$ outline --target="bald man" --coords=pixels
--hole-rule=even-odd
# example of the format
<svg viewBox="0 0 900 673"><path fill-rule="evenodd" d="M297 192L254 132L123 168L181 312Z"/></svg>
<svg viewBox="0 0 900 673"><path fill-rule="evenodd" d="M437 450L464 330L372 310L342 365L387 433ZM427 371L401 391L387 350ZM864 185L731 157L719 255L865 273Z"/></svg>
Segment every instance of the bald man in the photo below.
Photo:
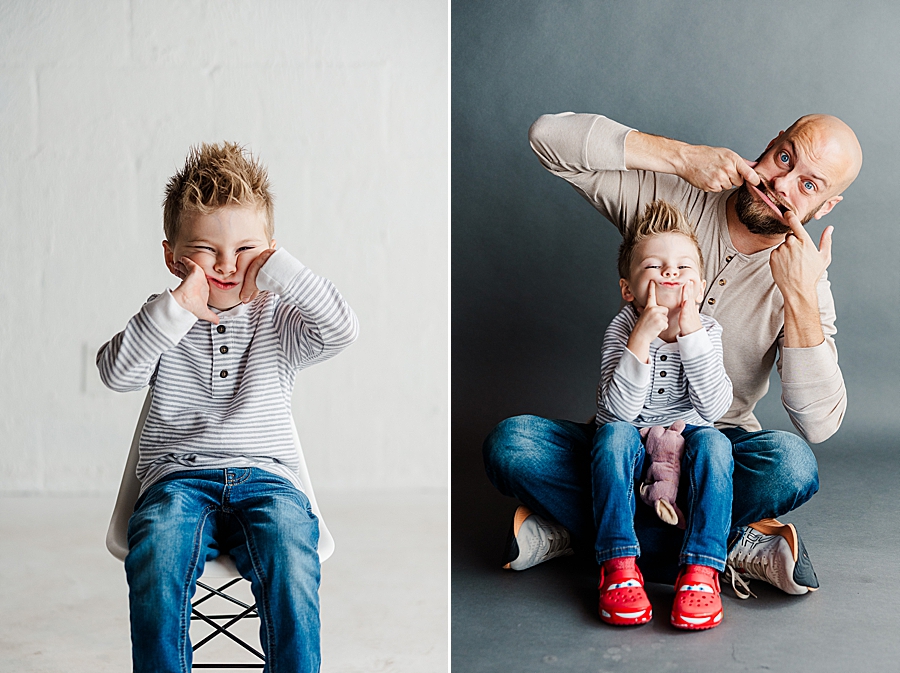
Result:
<svg viewBox="0 0 900 673"><path fill-rule="evenodd" d="M831 259L832 227L826 227L817 245L802 225L830 213L860 170L863 157L856 136L843 121L828 115L806 115L775 137L756 161L748 161L729 149L694 145L636 131L599 115L566 113L542 116L530 127L530 144L546 169L567 181L622 233L632 227L647 203L663 198L683 210L694 224L705 260L706 292L701 310L722 324L725 367L735 389L732 407L716 425L732 441L734 462L731 538L726 573L739 597L750 596L748 579L760 579L795 595L818 589L817 577L795 526L776 520L800 506L818 491L817 464L809 443L823 442L839 428L846 408L846 392L836 356L834 304L826 271ZM487 475L500 491L521 500L509 537L504 567L521 570L572 551L571 542L592 548L596 532L591 507L590 452L595 425L521 415L500 423L483 444ZM662 523L638 501L634 522L641 549L639 564L647 580L673 582L680 562L682 531ZM773 364L781 376L784 407L803 438L792 433L762 430L752 410L766 392ZM652 365L650 395L666 396L665 362Z"/></svg>

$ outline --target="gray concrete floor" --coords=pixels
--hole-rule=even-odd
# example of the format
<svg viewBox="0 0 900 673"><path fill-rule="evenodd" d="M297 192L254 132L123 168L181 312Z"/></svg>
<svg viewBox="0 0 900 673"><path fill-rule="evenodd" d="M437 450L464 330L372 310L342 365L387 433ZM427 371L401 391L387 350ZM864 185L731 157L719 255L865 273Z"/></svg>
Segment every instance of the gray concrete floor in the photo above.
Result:
<svg viewBox="0 0 900 673"><path fill-rule="evenodd" d="M465 485L455 478L452 535L452 670L472 673L587 671L592 673L662 671L780 671L828 673L900 670L900 588L892 581L900 550L900 499L896 494L898 441L844 437L816 449L820 467L820 492L809 503L782 519L796 524L809 552L821 584L820 591L795 598L757 581L751 585L758 598L740 601L729 590L724 591L725 620L719 627L705 632L679 632L667 625L673 590L670 586L648 585L648 592L655 609L654 620L646 626L622 629L602 624L596 614L598 570L589 558L561 558L519 573L501 570L498 563L515 502L496 494L484 478ZM477 469L474 462L453 475Z"/></svg>
<svg viewBox="0 0 900 673"><path fill-rule="evenodd" d="M392 493L376 491L317 491L318 499L337 544L335 554L324 564L321 591L323 672L359 673L366 672L427 673L448 670L447 494L443 491ZM0 673L120 673L131 670L127 590L122 563L105 551L104 538L115 495L99 496L0 496ZM233 661L253 661L227 644L209 652L209 660L234 654Z"/></svg>

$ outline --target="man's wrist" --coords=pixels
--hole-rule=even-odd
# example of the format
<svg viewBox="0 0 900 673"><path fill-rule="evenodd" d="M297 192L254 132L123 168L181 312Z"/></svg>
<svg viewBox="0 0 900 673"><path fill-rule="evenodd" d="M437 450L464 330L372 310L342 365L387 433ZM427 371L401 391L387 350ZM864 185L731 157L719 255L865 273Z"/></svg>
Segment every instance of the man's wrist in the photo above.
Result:
<svg viewBox="0 0 900 673"><path fill-rule="evenodd" d="M820 345L824 340L824 333L821 325L817 294L813 291L805 295L796 294L784 295L784 347L789 348L808 348Z"/></svg>
<svg viewBox="0 0 900 673"><path fill-rule="evenodd" d="M633 130L626 135L625 150L626 167L630 170L646 170L659 173L665 173L678 175L678 166L682 164L681 155L686 144L675 140Z"/></svg>

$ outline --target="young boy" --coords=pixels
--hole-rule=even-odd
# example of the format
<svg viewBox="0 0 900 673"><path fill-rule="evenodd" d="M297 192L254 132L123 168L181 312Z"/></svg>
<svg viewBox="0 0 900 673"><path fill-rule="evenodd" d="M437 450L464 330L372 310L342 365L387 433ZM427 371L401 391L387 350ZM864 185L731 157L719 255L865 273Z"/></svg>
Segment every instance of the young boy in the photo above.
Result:
<svg viewBox="0 0 900 673"><path fill-rule="evenodd" d="M250 581L261 619L260 634L268 671L319 671L320 654L318 524L298 478L299 457L292 438L291 393L297 371L330 358L354 341L359 331L356 316L331 283L313 273L274 242L273 205L266 169L238 144L226 143L192 148L184 166L168 182L164 205L164 252L167 268L182 281L175 290L152 296L123 330L100 348L97 360L103 382L114 391L132 391L151 385L152 403L141 437L137 473L142 489L128 528L129 553L124 563L129 587L134 670L158 673L191 671L190 600L206 560L229 553L241 575Z"/></svg>
<svg viewBox="0 0 900 673"><path fill-rule="evenodd" d="M596 558L601 565L600 592L600 619L614 625L642 624L650 620L653 612L643 587L643 578L635 563L640 548L634 531L635 481L642 477L645 453L637 427L667 426L679 419L684 421L685 454L682 462L681 493L686 495L686 527L670 623L681 629L705 629L714 627L723 619L717 572L724 570L732 499L732 449L730 441L711 425L727 411L732 401L732 387L723 365L720 325L698 311L704 292L702 257L692 228L680 210L660 200L648 205L634 230L626 234L618 254L622 298L628 303L612 321L604 336L598 398L597 427L592 448L592 496L597 529Z"/></svg>

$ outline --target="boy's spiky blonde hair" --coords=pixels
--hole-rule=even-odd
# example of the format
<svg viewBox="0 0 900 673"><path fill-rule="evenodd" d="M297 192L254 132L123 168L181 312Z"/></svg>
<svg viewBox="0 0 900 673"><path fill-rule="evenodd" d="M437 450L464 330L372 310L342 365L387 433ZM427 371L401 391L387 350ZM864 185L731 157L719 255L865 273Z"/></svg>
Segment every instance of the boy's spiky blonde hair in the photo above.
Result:
<svg viewBox="0 0 900 673"><path fill-rule="evenodd" d="M696 248L699 262L699 272L702 279L704 272L704 261L694 229L682 211L666 201L658 200L648 204L636 225L624 237L619 249L618 262L619 277L628 280L631 275L631 267L634 260L634 252L640 242L650 237L665 233L679 233L689 238Z"/></svg>
<svg viewBox="0 0 900 673"><path fill-rule="evenodd" d="M220 208L231 205L244 206L255 206L264 212L266 219L266 234L270 241L274 233L274 205L266 169L249 151L236 143L224 142L220 145L203 143L190 148L184 167L169 179L166 187L164 205L164 231L168 243L175 243L184 215L194 213L208 214Z"/></svg>

